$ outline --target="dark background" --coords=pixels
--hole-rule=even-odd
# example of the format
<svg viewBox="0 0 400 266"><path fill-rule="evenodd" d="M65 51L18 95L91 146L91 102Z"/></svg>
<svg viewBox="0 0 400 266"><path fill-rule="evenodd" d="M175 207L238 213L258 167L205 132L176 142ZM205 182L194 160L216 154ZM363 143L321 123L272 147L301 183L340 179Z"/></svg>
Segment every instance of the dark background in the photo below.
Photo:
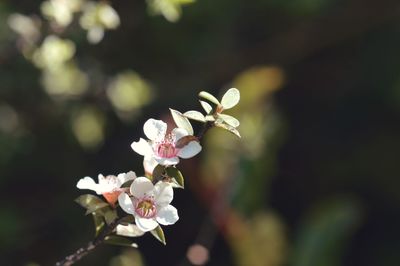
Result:
<svg viewBox="0 0 400 266"><path fill-rule="evenodd" d="M237 87L242 93L242 102L228 113L237 116L242 123L239 129L243 136L241 141L220 129L212 129L205 139L201 156L182 162L181 168L186 178L186 190L176 190L173 204L179 209L180 219L176 225L165 227L167 242L165 248L149 234L137 240L144 265L191 265L185 257L189 246L199 242L211 252L207 265L256 265L335 266L400 265L400 189L398 156L400 144L400 2L392 0L372 1L296 0L288 1L266 0L243 1L235 0L200 0L184 7L181 19L173 24L161 17L148 15L145 1L110 1L122 20L119 28L105 33L104 40L96 45L87 44L83 30L74 24L60 36L75 41L77 64L90 75L90 87L86 93L72 98L54 98L45 91L40 83L41 70L23 57L15 45L16 35L7 28L7 16L12 13L39 14L40 1L3 1L0 5L2 25L0 29L0 104L19 118L17 125L10 126L10 112L0 112L0 265L51 265L94 237L92 221L73 200L82 193L75 188L77 180L85 176L96 177L98 173L113 174L133 170L139 175L143 174L140 157L131 150L130 143L143 135L142 125L150 117L167 119L169 107L183 111L200 109L196 94L203 89L220 96L229 87ZM110 77L128 69L134 70L151 84L153 93L152 101L134 110L128 117L122 120L104 92ZM78 141L72 128L75 114L87 106L96 109L104 121L104 139L94 146L86 146ZM76 265L139 265L135 251L113 246L102 246Z"/></svg>

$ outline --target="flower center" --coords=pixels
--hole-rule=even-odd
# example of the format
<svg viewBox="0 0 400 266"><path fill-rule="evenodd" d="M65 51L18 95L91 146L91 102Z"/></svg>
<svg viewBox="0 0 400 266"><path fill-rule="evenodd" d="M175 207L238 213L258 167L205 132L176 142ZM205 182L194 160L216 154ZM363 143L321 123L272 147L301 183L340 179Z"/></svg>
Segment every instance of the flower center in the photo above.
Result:
<svg viewBox="0 0 400 266"><path fill-rule="evenodd" d="M157 210L155 205L154 200L146 198L148 199L144 199L140 200L137 202L135 210L138 215L143 218L153 218L156 214Z"/></svg>
<svg viewBox="0 0 400 266"><path fill-rule="evenodd" d="M173 143L169 142L163 142L157 145L157 155L162 158L170 158L175 157L177 153L177 149L175 147Z"/></svg>

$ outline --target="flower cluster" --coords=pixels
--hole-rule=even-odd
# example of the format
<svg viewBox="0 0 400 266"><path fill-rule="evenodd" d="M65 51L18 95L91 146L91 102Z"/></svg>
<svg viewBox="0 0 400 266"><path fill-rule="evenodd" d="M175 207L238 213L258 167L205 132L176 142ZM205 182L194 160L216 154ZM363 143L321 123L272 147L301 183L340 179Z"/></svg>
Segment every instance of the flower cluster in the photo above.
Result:
<svg viewBox="0 0 400 266"><path fill-rule="evenodd" d="M202 149L200 141L206 130L214 126L220 127L240 136L236 128L240 124L235 118L222 114L223 110L233 107L239 100L240 95L238 89L230 89L223 96L221 102L207 92L200 92L201 103L206 113L205 115L197 111L189 111L183 114L178 111L170 109L176 127L169 130L167 124L163 121L151 118L144 123L143 130L147 139L141 138L131 144L131 148L137 153L143 156L143 161L145 176L138 176L132 171L115 175L98 175L98 183L88 176L79 180L76 188L93 190L97 195L102 195L105 200L90 194L80 196L76 201L87 209L87 213L93 213L97 234L108 226L112 226L113 232L105 238L114 244L126 244L126 239L121 237L138 237L150 231L156 238L165 244L165 237L160 225L171 225L176 223L179 218L177 209L172 204L175 187L184 188L183 174L176 167L180 160L191 158L198 154ZM190 120L200 121L204 124L203 130L195 136ZM124 217L119 215L119 209L128 215Z"/></svg>

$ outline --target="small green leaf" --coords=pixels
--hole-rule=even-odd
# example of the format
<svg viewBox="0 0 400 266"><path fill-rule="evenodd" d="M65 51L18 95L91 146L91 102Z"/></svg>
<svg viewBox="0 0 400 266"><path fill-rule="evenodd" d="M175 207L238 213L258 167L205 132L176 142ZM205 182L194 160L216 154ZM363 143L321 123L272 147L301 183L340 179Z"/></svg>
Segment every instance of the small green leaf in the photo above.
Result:
<svg viewBox="0 0 400 266"><path fill-rule="evenodd" d="M153 184L155 184L160 181L163 180L165 171L165 166L159 164L154 168L152 176L152 180Z"/></svg>
<svg viewBox="0 0 400 266"><path fill-rule="evenodd" d="M222 105L224 109L229 109L235 106L239 102L240 98L240 91L235 88L231 88L224 94L221 101L221 105Z"/></svg>
<svg viewBox="0 0 400 266"><path fill-rule="evenodd" d="M184 113L184 116L188 118L189 119L196 120L194 121L204 122L202 123L206 122L205 119L204 115L201 113L197 111L188 111Z"/></svg>
<svg viewBox="0 0 400 266"><path fill-rule="evenodd" d="M201 98L205 99L217 105L221 104L220 103L217 98L214 97L214 96L207 92L203 91L201 91L198 96Z"/></svg>
<svg viewBox="0 0 400 266"><path fill-rule="evenodd" d="M229 115L223 114L218 114L219 117L223 119L224 122L231 126L236 128L237 127L240 125L239 119L238 121L236 118Z"/></svg>
<svg viewBox="0 0 400 266"><path fill-rule="evenodd" d="M173 167L169 167L165 169L167 170L166 171L168 176L174 178L178 185L182 188L184 188L184 178L182 174L177 168Z"/></svg>
<svg viewBox="0 0 400 266"><path fill-rule="evenodd" d="M84 208L88 209L87 210L86 214L88 214L94 212L99 209L100 209L110 205L109 204L103 201L103 200L96 196L89 194L84 194L86 195L82 195L75 199L75 203L76 202Z"/></svg>
<svg viewBox="0 0 400 266"><path fill-rule="evenodd" d="M116 210L110 207L103 207L105 208L98 209L95 213L99 215L103 216L107 224L111 224L114 220L118 218L118 216Z"/></svg>
<svg viewBox="0 0 400 266"><path fill-rule="evenodd" d="M151 231L150 231L153 236L158 240L165 245L166 245L166 241L165 236L163 230L159 225L158 227Z"/></svg>
<svg viewBox="0 0 400 266"><path fill-rule="evenodd" d="M176 110L170 108L170 111L173 118L177 126L186 130L190 136L194 134L192 126L190 122L183 114Z"/></svg>
<svg viewBox="0 0 400 266"><path fill-rule="evenodd" d="M95 236L96 236L101 232L105 225L105 222L103 216L99 215L100 214L93 213L93 217L95 228Z"/></svg>
<svg viewBox="0 0 400 266"><path fill-rule="evenodd" d="M133 215L128 215L126 216L120 220L120 224L125 225L131 224L135 222L135 219Z"/></svg>
<svg viewBox="0 0 400 266"><path fill-rule="evenodd" d="M106 236L104 242L108 244L115 245L123 246L128 247L132 247L137 248L138 246L137 244L133 242L129 239L120 236L112 235L108 235L110 236Z"/></svg>
<svg viewBox="0 0 400 266"><path fill-rule="evenodd" d="M211 105L208 103L204 101L201 101L200 99L200 103L203 108L207 114L210 114L211 113L213 109Z"/></svg>
<svg viewBox="0 0 400 266"><path fill-rule="evenodd" d="M130 187L132 183L134 180L132 179L133 180L129 180L122 184L121 187L126 188L126 187Z"/></svg>
<svg viewBox="0 0 400 266"><path fill-rule="evenodd" d="M215 123L215 126L222 128L226 130L227 130L235 135L240 138L241 138L241 136L238 130L235 128L227 124L223 123Z"/></svg>

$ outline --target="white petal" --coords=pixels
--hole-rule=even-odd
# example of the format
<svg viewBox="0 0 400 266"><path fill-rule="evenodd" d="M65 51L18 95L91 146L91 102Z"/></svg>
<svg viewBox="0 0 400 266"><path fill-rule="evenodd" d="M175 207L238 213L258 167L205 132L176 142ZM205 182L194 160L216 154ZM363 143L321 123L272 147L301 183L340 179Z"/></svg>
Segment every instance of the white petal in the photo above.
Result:
<svg viewBox="0 0 400 266"><path fill-rule="evenodd" d="M163 158L155 157L155 159L158 163L159 164L166 166L175 165L179 163L179 158L177 157L167 158Z"/></svg>
<svg viewBox="0 0 400 266"><path fill-rule="evenodd" d="M142 218L138 216L135 216L135 222L139 229L143 231L143 232L147 232L152 230L156 228L158 225L157 221L156 220L152 218L148 219L146 218Z"/></svg>
<svg viewBox="0 0 400 266"><path fill-rule="evenodd" d="M171 131L173 132L171 132L174 137L174 140L177 141L183 137L189 135L187 131L185 129L181 128L176 128Z"/></svg>
<svg viewBox="0 0 400 266"><path fill-rule="evenodd" d="M166 182L158 182L154 187L154 191L155 201L158 206L162 207L166 206L172 202L173 198L173 189L170 183Z"/></svg>
<svg viewBox="0 0 400 266"><path fill-rule="evenodd" d="M202 149L202 148L199 142L197 141L191 141L185 146L181 149L180 150L179 149L178 156L185 159L190 158L198 154Z"/></svg>
<svg viewBox="0 0 400 266"><path fill-rule="evenodd" d="M87 176L79 180L76 186L77 188L82 189L87 189L96 191L97 194L101 194L102 193L97 191L99 191L99 185L95 183L95 182L92 178Z"/></svg>
<svg viewBox="0 0 400 266"><path fill-rule="evenodd" d="M145 156L153 153L152 147L150 145L145 139L141 138L140 139L138 142L133 142L131 145L131 147L134 151L143 156Z"/></svg>
<svg viewBox="0 0 400 266"><path fill-rule="evenodd" d="M130 180L132 180L136 178L136 176L135 172L131 171L127 172L129 173L122 173L118 174L117 178L120 184L118 185L120 186L126 182Z"/></svg>
<svg viewBox="0 0 400 266"><path fill-rule="evenodd" d="M145 156L143 162L143 166L146 173L152 175L153 172L155 168L158 164L158 162L151 156Z"/></svg>
<svg viewBox="0 0 400 266"><path fill-rule="evenodd" d="M158 210L157 216L156 218L157 222L163 225L170 225L176 223L176 220L177 222L179 218L178 213L176 208L171 205L168 205Z"/></svg>
<svg viewBox="0 0 400 266"><path fill-rule="evenodd" d="M166 133L167 129L167 124L161 120L149 119L145 122L144 127L144 133L148 139L153 140L158 140L163 139Z"/></svg>
<svg viewBox="0 0 400 266"><path fill-rule="evenodd" d="M141 236L146 232L144 232L138 228L139 227L133 224L123 225L119 224L118 226L117 224L116 231L117 235L125 236L130 237L136 237Z"/></svg>
<svg viewBox="0 0 400 266"><path fill-rule="evenodd" d="M131 198L125 193L121 193L118 198L118 201L121 208L126 212L130 214L135 214L134 205Z"/></svg>
<svg viewBox="0 0 400 266"><path fill-rule="evenodd" d="M150 192L151 194L154 188L154 187L152 183L148 178L144 177L137 177L132 183L130 189L131 194L135 197L139 199L144 197L145 195L149 195Z"/></svg>

